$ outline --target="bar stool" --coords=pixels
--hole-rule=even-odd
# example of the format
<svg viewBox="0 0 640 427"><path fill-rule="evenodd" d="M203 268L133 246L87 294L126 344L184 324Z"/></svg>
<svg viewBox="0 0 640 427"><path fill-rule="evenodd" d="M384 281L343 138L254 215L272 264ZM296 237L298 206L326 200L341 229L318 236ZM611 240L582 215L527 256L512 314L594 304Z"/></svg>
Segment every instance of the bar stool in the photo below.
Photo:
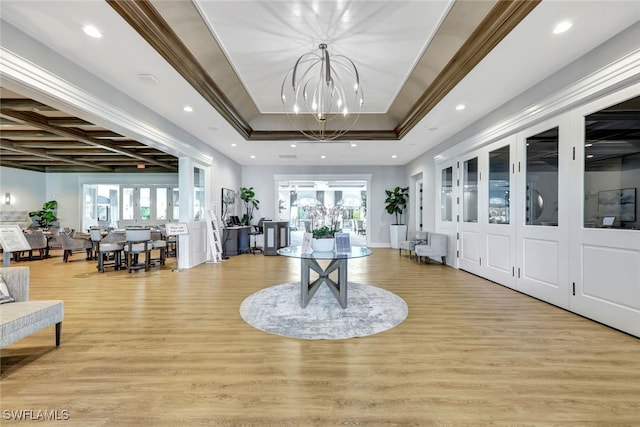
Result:
<svg viewBox="0 0 640 427"><path fill-rule="evenodd" d="M264 252L262 247L258 247L257 244L257 236L259 235L263 235L264 231L263 225L264 219L264 217L259 219L259 221L257 225L253 226L255 230L249 233L249 237L253 237L253 244L250 248L250 252L255 255L255 252Z"/></svg>

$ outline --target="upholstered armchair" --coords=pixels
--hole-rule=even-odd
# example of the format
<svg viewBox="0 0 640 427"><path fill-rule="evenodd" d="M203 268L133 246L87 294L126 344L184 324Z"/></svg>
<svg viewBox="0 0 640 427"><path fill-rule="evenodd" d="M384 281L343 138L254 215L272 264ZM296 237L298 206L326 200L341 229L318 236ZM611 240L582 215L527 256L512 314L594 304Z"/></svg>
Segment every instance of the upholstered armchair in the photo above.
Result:
<svg viewBox="0 0 640 427"><path fill-rule="evenodd" d="M62 247L63 251L63 260L65 263L69 261L69 257L71 256L73 252L86 251L86 259L90 259L93 246L93 244L90 238L74 238L65 232L61 231L58 235L58 240Z"/></svg>
<svg viewBox="0 0 640 427"><path fill-rule="evenodd" d="M30 246L29 255L29 260L33 260L33 251L36 250L39 252L39 259L43 259L47 248L47 239L42 230L36 230L25 233L25 237ZM20 261L22 257L21 256L21 252L15 254L16 258L17 257L16 261Z"/></svg>
<svg viewBox="0 0 640 427"><path fill-rule="evenodd" d="M408 240L399 242L399 253L400 257L403 249L407 250L409 253L409 257L411 260L412 253L415 249L415 246L419 244L426 244L428 236L428 233L423 231L415 231L409 233L409 237L410 235L412 239Z"/></svg>
<svg viewBox="0 0 640 427"><path fill-rule="evenodd" d="M446 264L446 256L448 252L448 237L446 234L432 233L428 233L427 244L417 244L414 249L419 263L423 257L433 258L434 257L441 257L442 264Z"/></svg>

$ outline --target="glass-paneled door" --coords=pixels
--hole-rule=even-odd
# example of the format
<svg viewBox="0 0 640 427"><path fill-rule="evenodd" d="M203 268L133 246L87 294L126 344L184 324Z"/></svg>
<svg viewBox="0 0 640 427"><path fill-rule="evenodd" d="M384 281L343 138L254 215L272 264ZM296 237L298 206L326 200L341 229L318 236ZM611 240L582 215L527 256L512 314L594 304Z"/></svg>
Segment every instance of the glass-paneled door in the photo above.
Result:
<svg viewBox="0 0 640 427"><path fill-rule="evenodd" d="M479 221L480 185L481 174L479 170L479 158L476 152L467 157L462 157L460 161L459 178L462 184L456 201L462 214L456 217L458 224L459 248L460 253L459 260L459 267L468 271L475 273L479 273L484 252L482 238Z"/></svg>
<svg viewBox="0 0 640 427"><path fill-rule="evenodd" d="M449 245L448 254L446 258L450 264L457 267L457 242L455 238L456 228L456 224L457 206L454 202L457 190L456 175L456 169L453 163L445 163L437 165L439 172L437 177L439 190L437 194L437 202L440 208L436 210L436 214L437 232L449 235Z"/></svg>
<svg viewBox="0 0 640 427"><path fill-rule="evenodd" d="M122 186L120 190L121 198L121 211L120 215L121 219L118 223L118 227L123 228L128 226L153 225L165 224L177 218L179 212L177 207L178 193L178 189L173 187L150 185L148 186Z"/></svg>
<svg viewBox="0 0 640 427"><path fill-rule="evenodd" d="M571 156L570 140L561 138L570 129L570 118L564 115L553 121L543 123L519 134L518 147L520 151L518 163L518 173L517 262L517 289L523 292L562 307L567 307L568 303L568 197L567 186Z"/></svg>
<svg viewBox="0 0 640 427"><path fill-rule="evenodd" d="M575 214L571 219L571 257L570 262L571 292L570 310L640 337L640 148L633 136L639 133L638 114L640 83L618 94L612 95L583 107L577 113L578 117L575 121L575 156L572 187L577 190L571 194Z"/></svg>
<svg viewBox="0 0 640 427"><path fill-rule="evenodd" d="M488 195L487 221L484 225L486 243L486 258L484 262L485 270L483 276L489 279L510 287L515 288L516 240L515 222L513 220L513 213L514 207L512 201L513 188L514 184L516 148L515 135L488 146L488 180L486 188Z"/></svg>

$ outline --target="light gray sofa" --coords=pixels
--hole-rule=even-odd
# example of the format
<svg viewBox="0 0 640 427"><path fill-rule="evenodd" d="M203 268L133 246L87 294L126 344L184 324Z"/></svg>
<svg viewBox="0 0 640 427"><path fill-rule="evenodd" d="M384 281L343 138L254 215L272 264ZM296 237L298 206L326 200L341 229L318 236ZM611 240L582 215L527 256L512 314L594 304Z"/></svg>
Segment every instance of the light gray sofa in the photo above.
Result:
<svg viewBox="0 0 640 427"><path fill-rule="evenodd" d="M419 262L424 257L432 258L436 257L440 257L442 261L442 264L446 264L446 256L448 252L448 236L445 234L433 233L429 232L428 237L427 244L415 244L414 250Z"/></svg>
<svg viewBox="0 0 640 427"><path fill-rule="evenodd" d="M51 300L29 301L29 282L30 276L28 267L2 267L0 273L7 286L9 293L15 302L0 304L0 348L4 348L33 333L50 326L55 325L55 340L56 346L60 346L61 328L64 312L64 302L60 300Z"/></svg>

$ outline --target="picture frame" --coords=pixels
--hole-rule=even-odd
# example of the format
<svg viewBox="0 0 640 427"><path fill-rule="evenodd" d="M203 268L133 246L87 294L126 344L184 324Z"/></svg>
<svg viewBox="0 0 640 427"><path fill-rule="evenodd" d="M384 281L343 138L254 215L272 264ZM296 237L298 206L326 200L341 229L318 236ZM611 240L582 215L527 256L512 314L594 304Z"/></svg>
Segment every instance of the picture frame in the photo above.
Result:
<svg viewBox="0 0 640 427"><path fill-rule="evenodd" d="M226 188L221 188L221 205L220 219L223 224L227 224L230 216L236 215L236 208L237 192L234 190Z"/></svg>
<svg viewBox="0 0 640 427"><path fill-rule="evenodd" d="M598 192L598 213L600 217L614 216L621 222L634 222L636 219L636 188L624 188L626 189L608 190Z"/></svg>
<svg viewBox="0 0 640 427"><path fill-rule="evenodd" d="M347 253L351 252L350 233L335 233L335 241L336 253Z"/></svg>

